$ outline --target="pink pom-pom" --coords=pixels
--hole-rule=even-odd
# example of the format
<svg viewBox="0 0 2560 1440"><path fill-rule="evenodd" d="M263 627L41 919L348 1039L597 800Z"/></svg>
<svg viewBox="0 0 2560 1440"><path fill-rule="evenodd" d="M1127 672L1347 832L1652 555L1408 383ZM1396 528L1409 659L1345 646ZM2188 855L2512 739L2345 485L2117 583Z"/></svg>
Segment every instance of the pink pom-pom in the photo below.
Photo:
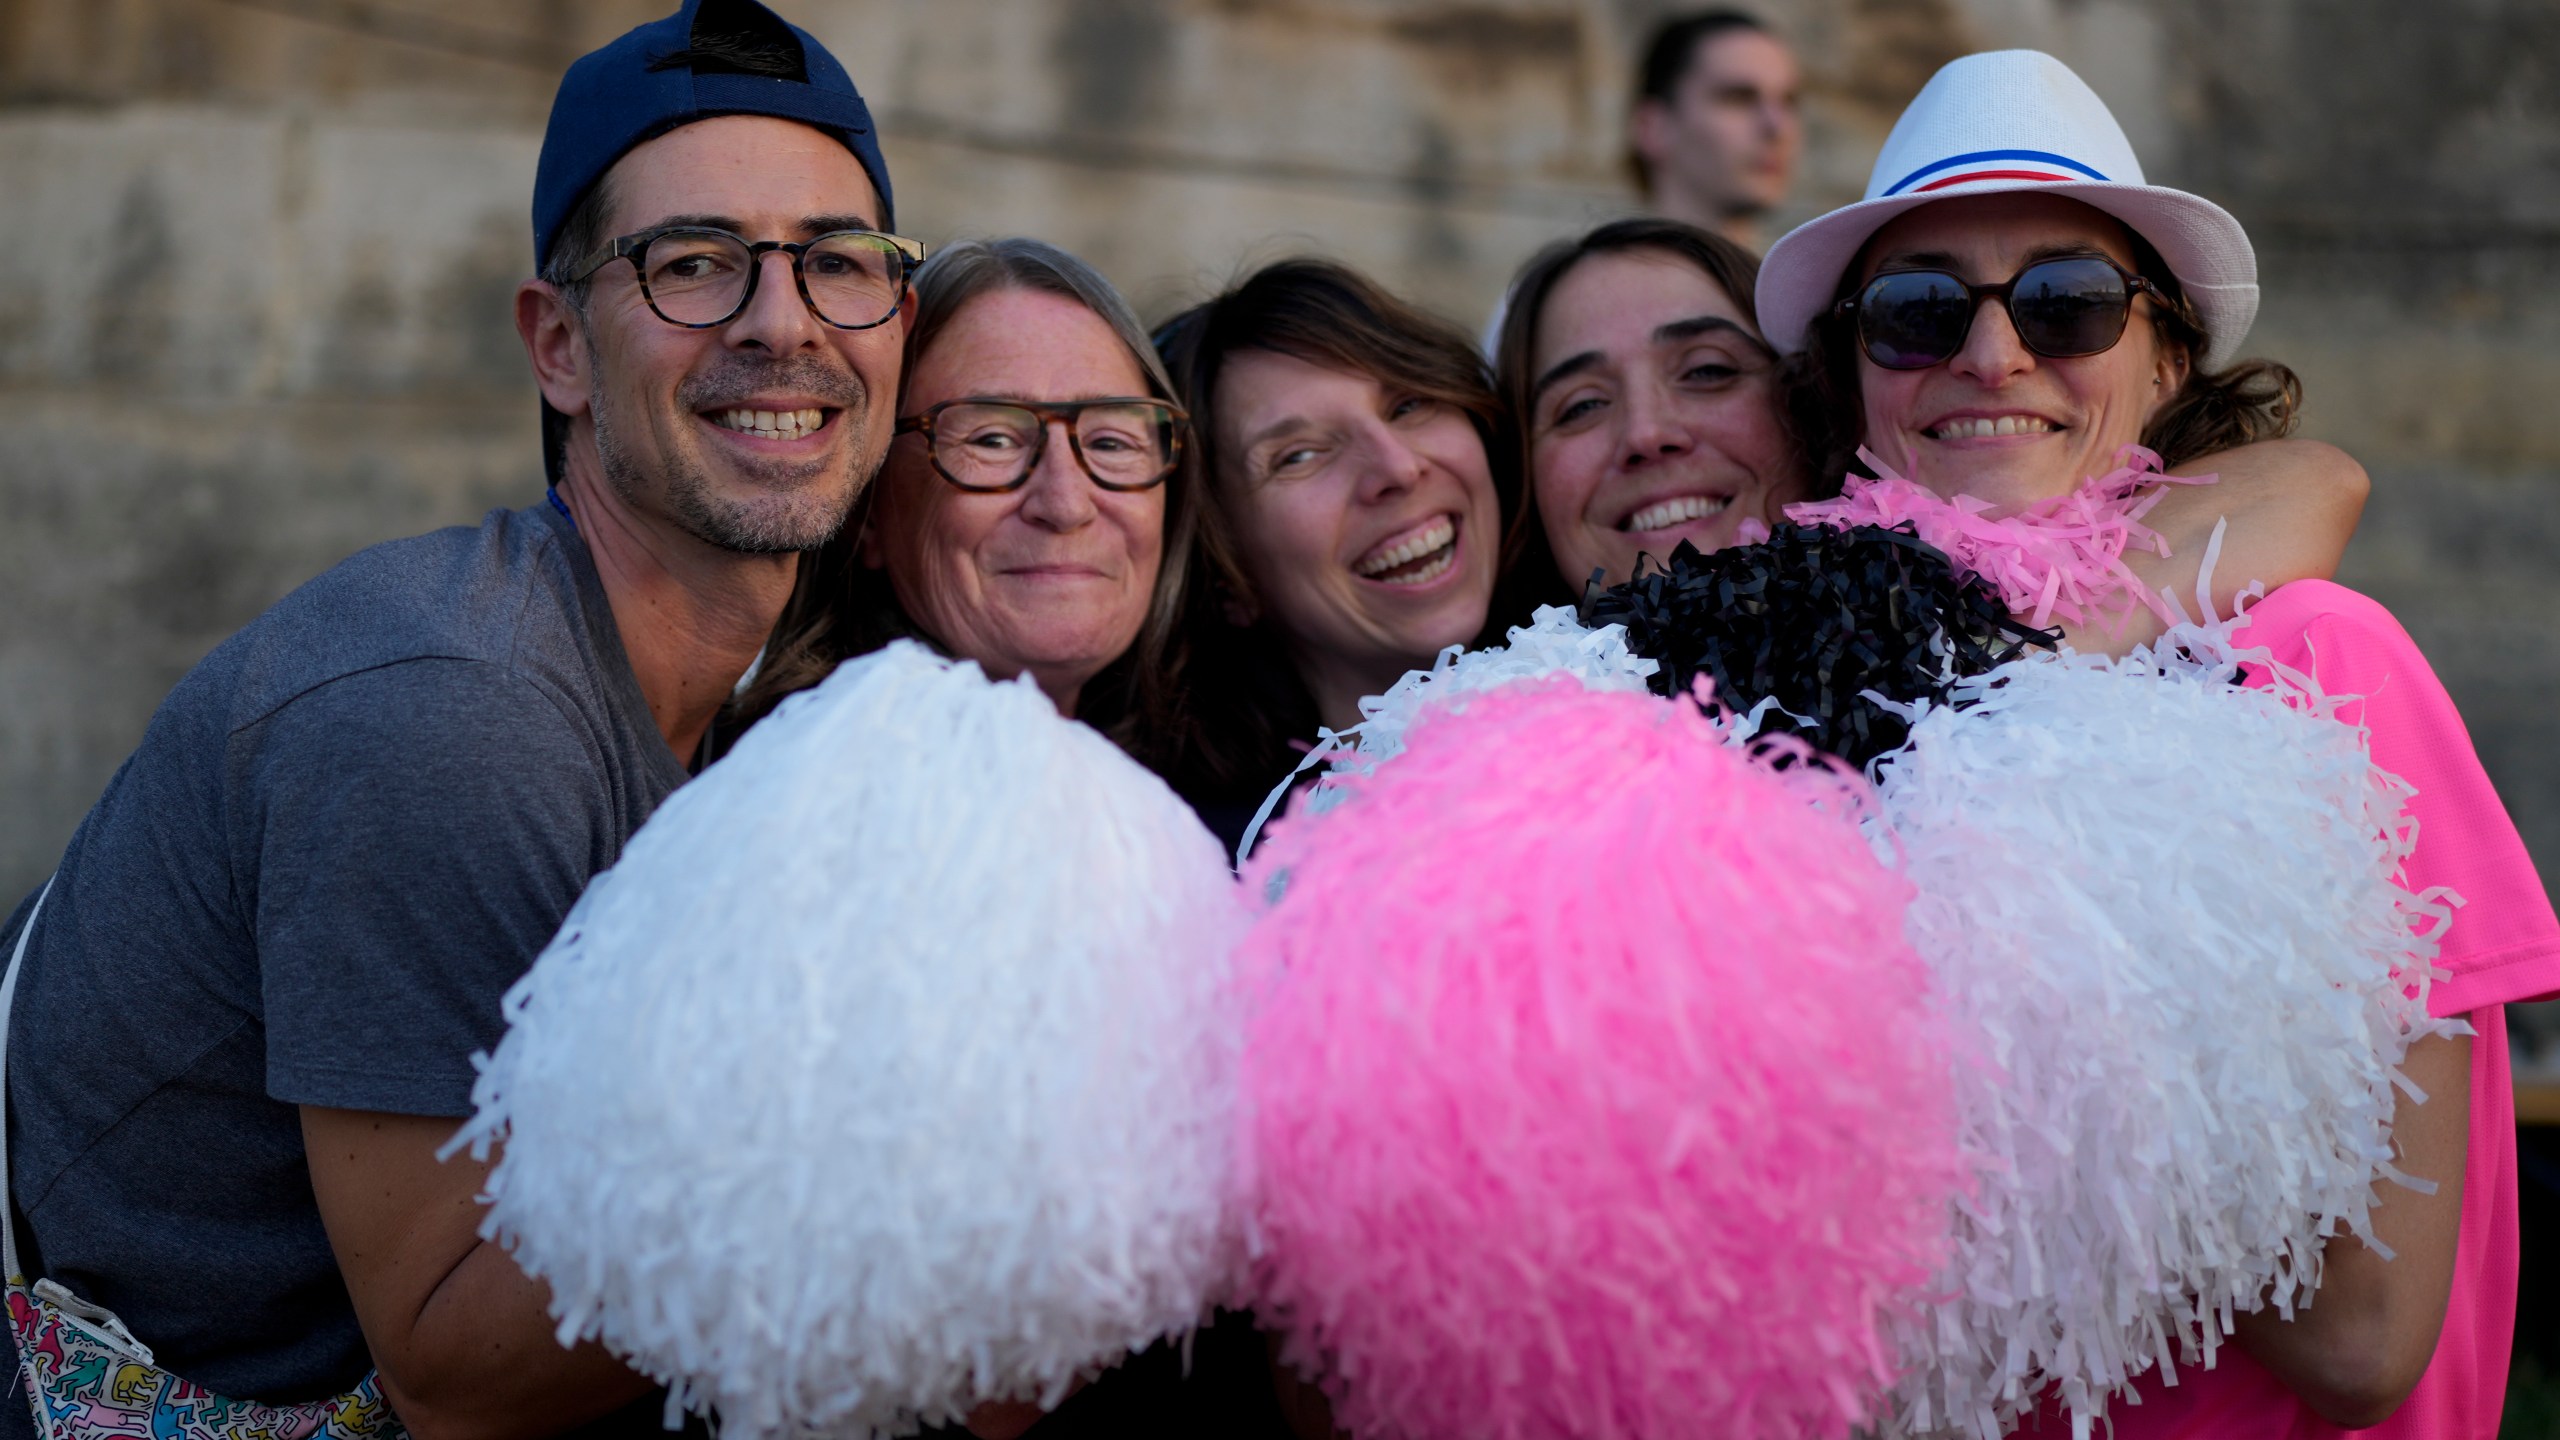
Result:
<svg viewBox="0 0 2560 1440"><path fill-rule="evenodd" d="M1545 681L1471 698L1464 710L1425 716L1400 757L1347 782L1353 798L1324 814L1281 821L1246 876L1269 901L1239 959L1253 1002L1241 1081L1260 1309L1290 1332L1293 1361L1322 1374L1343 1422L1359 1437L1835 1436L1869 1416L1893 1368L1877 1322L1937 1265L1959 1176L1945 1043L1922 966L1900 937L1907 887L1878 863L1858 828L1864 787L1799 750L1784 770L1734 744L1691 704Z"/></svg>
<svg viewBox="0 0 2560 1440"><path fill-rule="evenodd" d="M2131 546L2168 556L2166 540L2140 522L2165 494L2165 484L2214 484L2217 476L2167 476L2157 453L2139 445L2125 445L2113 471L2085 480L2070 493L2025 507L2004 518L1991 518L1992 503L1967 494L1947 499L1899 475L1868 449L1858 456L1879 478L1846 476L1838 499L1789 505L1785 514L1800 524L1903 526L1947 555L1961 571L1979 576L1998 590L2007 606L2041 629L2057 616L2074 625L2096 620L2119 624L2138 602L2168 625L2182 620L2121 558Z"/></svg>

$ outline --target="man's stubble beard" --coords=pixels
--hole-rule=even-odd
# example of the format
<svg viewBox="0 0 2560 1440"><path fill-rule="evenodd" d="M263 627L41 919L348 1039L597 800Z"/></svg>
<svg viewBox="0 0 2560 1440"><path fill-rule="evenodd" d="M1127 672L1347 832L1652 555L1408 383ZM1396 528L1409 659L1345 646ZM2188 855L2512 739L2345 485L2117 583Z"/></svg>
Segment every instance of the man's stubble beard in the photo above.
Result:
<svg viewBox="0 0 2560 1440"><path fill-rule="evenodd" d="M888 448L869 432L868 391L859 378L812 361L798 359L727 367L711 376L690 378L678 393L675 428L665 436L655 504L651 477L623 441L623 426L601 385L590 405L599 459L607 483L625 503L638 510L662 509L684 532L714 547L742 554L776 554L816 549L835 536L863 491L876 480ZM725 376L735 377L743 367L759 379L818 394L836 404L834 423L849 428L838 454L810 464L755 466L778 483L772 492L737 501L719 495L699 452L682 432L683 421L703 407L688 393L711 388ZM832 489L814 482L827 468L840 466L853 472ZM751 390L757 386L732 383L726 388ZM591 347L591 365L601 366Z"/></svg>

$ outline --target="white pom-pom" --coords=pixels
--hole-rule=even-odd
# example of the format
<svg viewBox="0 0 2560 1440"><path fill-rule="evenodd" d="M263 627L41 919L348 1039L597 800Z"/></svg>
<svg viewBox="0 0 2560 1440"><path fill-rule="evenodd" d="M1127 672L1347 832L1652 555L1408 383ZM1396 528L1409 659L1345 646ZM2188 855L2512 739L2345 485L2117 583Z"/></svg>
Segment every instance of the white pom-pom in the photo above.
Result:
<svg viewBox="0 0 2560 1440"><path fill-rule="evenodd" d="M1504 645L1477 650L1451 649L1442 653L1431 670L1408 672L1382 695L1362 699L1363 722L1344 735L1357 737L1356 751L1334 754L1330 768L1335 774L1367 773L1402 752L1407 731L1427 707L1463 708L1463 700L1519 681L1555 674L1572 674L1591 692L1641 692L1660 666L1629 651L1622 624L1586 630L1568 607L1548 606L1535 610L1530 626L1509 628Z"/></svg>
<svg viewBox="0 0 2560 1440"><path fill-rule="evenodd" d="M1409 671L1382 694L1361 699L1362 722L1341 731L1324 730L1306 759L1268 795L1244 837L1238 859L1252 850L1257 834L1296 784L1296 775L1322 762L1329 772L1302 801L1308 814L1323 813L1345 798L1334 777L1368 773L1403 751L1405 733L1427 707L1463 708L1464 699L1522 680L1553 674L1570 674L1592 693L1645 691L1660 665L1629 650L1623 624L1585 629L1568 606L1543 606L1534 611L1530 626L1509 628L1505 645L1473 650L1454 645L1442 651L1429 671Z"/></svg>
<svg viewBox="0 0 2560 1440"><path fill-rule="evenodd" d="M2447 907L2393 883L2414 838L2403 784L2373 768L2363 734L2300 676L2280 676L2275 689L2241 687L2227 626L2181 627L2123 662L2067 653L2018 660L1961 685L1975 707L1927 709L1879 772L1885 814L1919 892L1907 924L1958 1022L1993 1064L1957 1077L1966 1135L1985 1163L1981 1194L1956 1215L1956 1253L1938 1305L1908 1328L1899 1428L1996 1436L2055 1387L2078 1419L2095 1420L2112 1394L2152 1366L2209 1359L2234 1315L2270 1299L2287 1314L2319 1281L2322 1236L2339 1229L2368 1239L2376 1178L2399 1179L2387 1138L2399 1065L2412 1038L2446 1028L2426 1017L2424 991Z"/></svg>
<svg viewBox="0 0 2560 1440"><path fill-rule="evenodd" d="M562 1342L594 1336L738 1435L903 1433L993 1398L1058 1399L1077 1373L1195 1323L1233 1277L1234 1020L1226 969L1243 913L1216 842L1170 791L1089 728L1063 719L1028 681L1000 685L904 643L847 665L748 733L733 754L671 797L590 889L504 1006L511 1027L474 1088L478 1114L455 1143L504 1142L485 1228L551 1289Z"/></svg>

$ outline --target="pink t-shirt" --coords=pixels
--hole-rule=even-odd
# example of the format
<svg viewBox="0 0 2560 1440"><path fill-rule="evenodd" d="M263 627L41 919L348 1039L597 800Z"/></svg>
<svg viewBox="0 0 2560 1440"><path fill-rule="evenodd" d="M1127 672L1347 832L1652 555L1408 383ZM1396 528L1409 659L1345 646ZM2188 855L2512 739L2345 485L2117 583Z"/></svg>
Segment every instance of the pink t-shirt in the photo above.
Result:
<svg viewBox="0 0 2560 1440"><path fill-rule="evenodd" d="M2412 1440L2494 1437L2500 1424L2512 1340L2518 1268L2518 1216L2514 1118L2503 1004L2560 992L2560 922L2513 825L2476 758L2466 727L2423 656L2389 611L2365 596L2323 580L2282 585L2253 607L2241 643L2267 648L2279 662L2314 676L2325 693L2367 697L2341 714L2368 727L2377 764L2414 785L2419 837L2405 876L2413 891L2443 884L2463 896L2438 958L2449 976L2430 991L2433 1014L2466 1015L2475 1028L2465 1186L2450 1304L2435 1354L2418 1386L2391 1418L2368 1430L2349 1432L2327 1423L2235 1345L2223 1345L2213 1368L2181 1367L2172 1386L2155 1372L2137 1383L2138 1405L2120 1398L2108 1408L2116 1440L2359 1436ZM2070 1434L2067 1412L2052 1411L2021 1426L2021 1433Z"/></svg>

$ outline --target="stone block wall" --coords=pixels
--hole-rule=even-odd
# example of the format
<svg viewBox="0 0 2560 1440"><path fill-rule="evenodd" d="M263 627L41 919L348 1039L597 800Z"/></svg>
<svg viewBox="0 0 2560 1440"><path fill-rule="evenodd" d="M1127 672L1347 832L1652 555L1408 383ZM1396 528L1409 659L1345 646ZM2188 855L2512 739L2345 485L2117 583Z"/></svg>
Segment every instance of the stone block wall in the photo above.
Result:
<svg viewBox="0 0 2560 1440"><path fill-rule="evenodd" d="M13 262L0 268L0 893L36 884L167 688L207 648L293 586L358 547L539 494L532 397L506 304L529 261L526 204L549 92L567 59L661 9L654 0L17 0L0 10L0 196ZM2560 12L2536 0L2260 0L1803 0L1760 7L1806 54L1812 158L1789 220L1855 196L1891 117L1939 62L2011 43L2062 54L2115 106L2156 178L2215 195L2251 226L2268 284L2254 349L2295 363L2310 386L2309 431L2357 452L2376 474L2375 497L2344 577L2391 603L2432 654L2547 874L2560 870L2560 402ZM1616 165L1626 72L1657 0L780 0L849 63L882 117L905 229L924 238L1034 232L1088 255L1157 315L1258 261L1304 250L1339 255L1470 326L1480 322L1511 269L1543 242L1629 205Z"/></svg>

